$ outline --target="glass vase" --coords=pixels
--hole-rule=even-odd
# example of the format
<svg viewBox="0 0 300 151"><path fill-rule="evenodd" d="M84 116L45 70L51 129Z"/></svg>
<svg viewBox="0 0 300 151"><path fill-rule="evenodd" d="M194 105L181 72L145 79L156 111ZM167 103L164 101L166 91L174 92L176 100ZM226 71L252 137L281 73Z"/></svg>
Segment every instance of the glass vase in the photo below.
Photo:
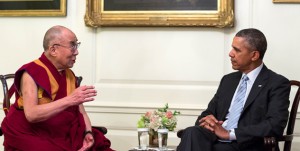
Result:
<svg viewBox="0 0 300 151"><path fill-rule="evenodd" d="M149 134L149 147L158 147L158 135L157 131L156 131L152 129L150 129Z"/></svg>

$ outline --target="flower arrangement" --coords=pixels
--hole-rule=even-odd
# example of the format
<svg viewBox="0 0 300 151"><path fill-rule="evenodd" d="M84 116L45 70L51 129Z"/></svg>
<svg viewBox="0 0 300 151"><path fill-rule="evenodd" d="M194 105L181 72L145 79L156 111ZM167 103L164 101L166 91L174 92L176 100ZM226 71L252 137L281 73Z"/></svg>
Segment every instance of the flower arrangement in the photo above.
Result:
<svg viewBox="0 0 300 151"><path fill-rule="evenodd" d="M158 129L162 128L166 128L170 131L173 131L177 124L177 120L176 116L180 114L180 112L175 110L174 112L170 111L168 111L168 104L166 104L164 108L161 108L153 111L149 111L142 115L137 124L137 127L140 128L148 128L157 132Z"/></svg>

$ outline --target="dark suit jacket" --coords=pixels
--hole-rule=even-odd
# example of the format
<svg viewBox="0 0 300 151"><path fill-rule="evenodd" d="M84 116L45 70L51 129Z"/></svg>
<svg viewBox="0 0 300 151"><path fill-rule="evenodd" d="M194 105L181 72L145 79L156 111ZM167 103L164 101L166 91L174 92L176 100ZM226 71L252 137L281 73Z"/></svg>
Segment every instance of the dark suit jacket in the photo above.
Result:
<svg viewBox="0 0 300 151"><path fill-rule="evenodd" d="M264 65L261 71L253 84L238 123L238 128L235 129L235 132L239 146L241 150L252 150L254 151L263 150L263 136L280 136L282 135L288 119L289 111L288 112L289 102L290 84L288 79L270 70ZM241 78L242 74L241 72L235 72L224 76L221 81L218 90L210 102L207 109L199 116L195 124L199 125L198 121L203 117L212 114L219 120L224 121L231 103L233 96Z"/></svg>

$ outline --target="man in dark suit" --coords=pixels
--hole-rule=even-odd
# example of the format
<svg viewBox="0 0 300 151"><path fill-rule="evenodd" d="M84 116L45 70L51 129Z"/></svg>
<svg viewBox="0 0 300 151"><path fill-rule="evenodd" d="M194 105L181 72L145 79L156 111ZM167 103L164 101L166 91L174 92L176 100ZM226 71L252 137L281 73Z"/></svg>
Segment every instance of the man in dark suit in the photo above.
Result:
<svg viewBox="0 0 300 151"><path fill-rule="evenodd" d="M263 62L263 58L267 47L267 42L263 33L256 29L251 28L239 31L235 36L232 43L232 49L229 54L233 69L238 71L224 76L221 81L216 93L210 102L207 109L199 116L194 126L186 128L182 134L181 141L177 149L179 151L264 151L263 141L263 137L268 136L280 136L282 135L287 122L289 111L288 112L290 87L289 80L282 76L272 71L265 66ZM241 85L244 85L243 95L240 95L242 90ZM236 102L241 102L239 108Z"/></svg>

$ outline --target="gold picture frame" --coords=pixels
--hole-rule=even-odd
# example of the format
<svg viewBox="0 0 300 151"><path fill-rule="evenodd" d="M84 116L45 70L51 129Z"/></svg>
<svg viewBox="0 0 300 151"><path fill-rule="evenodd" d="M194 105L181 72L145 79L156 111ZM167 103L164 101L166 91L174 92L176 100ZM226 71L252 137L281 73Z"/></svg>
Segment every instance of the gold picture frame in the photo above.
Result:
<svg viewBox="0 0 300 151"><path fill-rule="evenodd" d="M300 0L273 0L273 3L300 3Z"/></svg>
<svg viewBox="0 0 300 151"><path fill-rule="evenodd" d="M234 23L234 0L170 0L128 0L86 0L86 11L84 19L87 26L95 27L106 26L196 26L219 27L221 28L226 27L233 27ZM145 3L150 6L151 3L163 3L163 1L173 2L180 1L209 1L209 3L214 2L216 5L214 10L207 9L203 10L197 10L188 8L184 10L181 8L177 10L177 5L175 9L167 10L163 9L157 10L142 10L149 6L142 5L142 9L132 2ZM121 8L112 8L118 6L117 3L122 7L121 3L125 3L127 1L126 7ZM131 3L134 9L127 10L129 7ZM112 3L110 8L107 3Z"/></svg>
<svg viewBox="0 0 300 151"><path fill-rule="evenodd" d="M0 0L0 16L66 16L67 14L67 0Z"/></svg>

